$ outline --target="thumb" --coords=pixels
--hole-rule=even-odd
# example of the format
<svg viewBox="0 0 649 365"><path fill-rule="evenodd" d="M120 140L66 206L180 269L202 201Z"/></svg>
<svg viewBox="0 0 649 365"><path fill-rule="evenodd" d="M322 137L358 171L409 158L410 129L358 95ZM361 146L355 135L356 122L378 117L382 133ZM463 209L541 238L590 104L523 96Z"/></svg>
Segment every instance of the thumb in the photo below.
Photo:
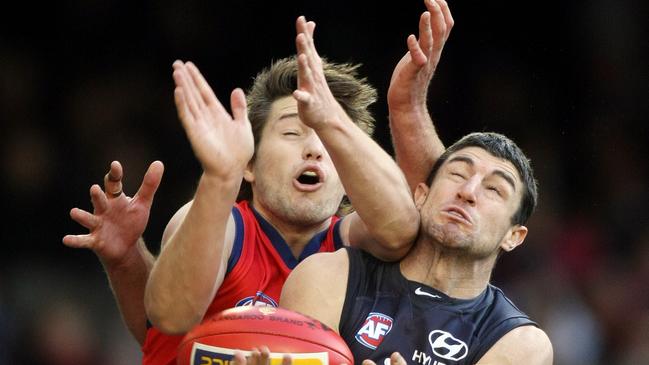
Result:
<svg viewBox="0 0 649 365"><path fill-rule="evenodd" d="M237 88L231 92L231 107L232 113L234 120L247 120L247 105L245 96L244 92L239 88Z"/></svg>
<svg viewBox="0 0 649 365"><path fill-rule="evenodd" d="M153 197L157 190L160 185L161 181L164 171L164 164L160 161L154 161L149 167L144 177L141 185L136 194L136 196L145 201L149 207L152 203Z"/></svg>
<svg viewBox="0 0 649 365"><path fill-rule="evenodd" d="M298 89L293 92L293 97L300 103L306 104L308 105L310 101L310 94L307 92Z"/></svg>

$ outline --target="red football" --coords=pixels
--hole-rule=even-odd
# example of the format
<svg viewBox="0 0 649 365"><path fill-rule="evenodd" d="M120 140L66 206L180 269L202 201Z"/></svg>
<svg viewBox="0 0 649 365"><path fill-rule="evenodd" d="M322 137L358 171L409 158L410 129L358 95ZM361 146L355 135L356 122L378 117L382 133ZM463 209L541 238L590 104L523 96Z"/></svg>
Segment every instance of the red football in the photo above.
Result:
<svg viewBox="0 0 649 365"><path fill-rule="evenodd" d="M353 365L353 357L346 343L334 330L317 320L301 314L281 308L246 306L228 309L203 322L186 334L179 347L177 365L220 365L230 363L233 357L233 351L237 349L245 352L261 346L268 346L272 358L281 358L281 354L290 352L294 365L335 365L346 364Z"/></svg>

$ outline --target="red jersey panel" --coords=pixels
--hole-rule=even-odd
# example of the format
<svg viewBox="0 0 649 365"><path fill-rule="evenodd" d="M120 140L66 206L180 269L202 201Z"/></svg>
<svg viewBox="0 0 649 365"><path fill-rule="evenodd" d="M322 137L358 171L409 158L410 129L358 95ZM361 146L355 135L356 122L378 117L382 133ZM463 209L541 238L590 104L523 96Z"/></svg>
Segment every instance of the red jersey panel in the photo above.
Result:
<svg viewBox="0 0 649 365"><path fill-rule="evenodd" d="M227 308L246 305L269 306L277 306L283 285L291 270L302 260L316 252L332 252L343 246L339 231L339 218L334 216L328 229L317 234L310 240L298 259L293 256L289 247L279 233L252 208L246 200L236 204L232 211L236 224L235 239L225 278L208 309L204 318L207 318ZM154 327L150 327L147 331L146 339L142 349L143 353L143 365L175 365L177 349L183 336L171 336L163 334Z"/></svg>

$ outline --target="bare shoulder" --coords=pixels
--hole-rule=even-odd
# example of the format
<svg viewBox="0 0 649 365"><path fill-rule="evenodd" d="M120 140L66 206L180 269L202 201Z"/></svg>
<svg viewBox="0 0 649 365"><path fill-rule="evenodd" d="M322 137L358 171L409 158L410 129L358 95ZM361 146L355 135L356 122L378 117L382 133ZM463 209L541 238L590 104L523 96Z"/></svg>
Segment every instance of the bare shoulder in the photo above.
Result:
<svg viewBox="0 0 649 365"><path fill-rule="evenodd" d="M528 325L515 328L502 337L480 360L478 364L482 365L493 364L518 364L541 365L552 364L553 358L553 352L552 345L549 338L545 332L537 327Z"/></svg>
<svg viewBox="0 0 649 365"><path fill-rule="evenodd" d="M346 249L340 249L334 252L326 252L313 254L301 262L291 273L286 281L282 295L284 295L284 291L291 289L305 290L319 292L323 292L323 289L331 289L341 284L340 279L344 279L343 283L346 287L349 260Z"/></svg>
<svg viewBox="0 0 649 365"><path fill-rule="evenodd" d="M340 249L333 252L322 252L314 254L308 257L299 264L296 269L303 267L302 270L322 269L327 268L330 270L334 268L330 265L335 265L336 269L339 269L343 267L347 270L349 259L346 249Z"/></svg>
<svg viewBox="0 0 649 365"><path fill-rule="evenodd" d="M335 252L327 253L319 253L312 255L303 261L292 271L283 287L280 300L280 306L292 310L311 316L337 330L340 316L344 302L347 285L348 267L349 260L346 249L341 249Z"/></svg>

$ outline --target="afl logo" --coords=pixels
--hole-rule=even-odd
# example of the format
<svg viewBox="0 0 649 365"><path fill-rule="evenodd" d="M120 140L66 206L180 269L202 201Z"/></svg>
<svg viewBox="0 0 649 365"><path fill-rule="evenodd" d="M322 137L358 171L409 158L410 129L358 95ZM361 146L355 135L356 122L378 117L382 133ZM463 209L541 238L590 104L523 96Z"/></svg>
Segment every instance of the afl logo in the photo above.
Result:
<svg viewBox="0 0 649 365"><path fill-rule="evenodd" d="M468 352L468 347L464 342L456 338L447 332L439 330L435 330L429 333L429 341L434 354L444 359L456 361L464 358Z"/></svg>
<svg viewBox="0 0 649 365"><path fill-rule="evenodd" d="M381 313L373 312L368 314L368 316L360 329L355 336L356 340L363 345L373 350L377 348L392 328L393 320L392 318Z"/></svg>
<svg viewBox="0 0 649 365"><path fill-rule="evenodd" d="M255 296L246 297L238 301L235 305L235 307L248 306L264 307L267 306L274 307L278 307L277 303L274 299L260 291L258 291Z"/></svg>

